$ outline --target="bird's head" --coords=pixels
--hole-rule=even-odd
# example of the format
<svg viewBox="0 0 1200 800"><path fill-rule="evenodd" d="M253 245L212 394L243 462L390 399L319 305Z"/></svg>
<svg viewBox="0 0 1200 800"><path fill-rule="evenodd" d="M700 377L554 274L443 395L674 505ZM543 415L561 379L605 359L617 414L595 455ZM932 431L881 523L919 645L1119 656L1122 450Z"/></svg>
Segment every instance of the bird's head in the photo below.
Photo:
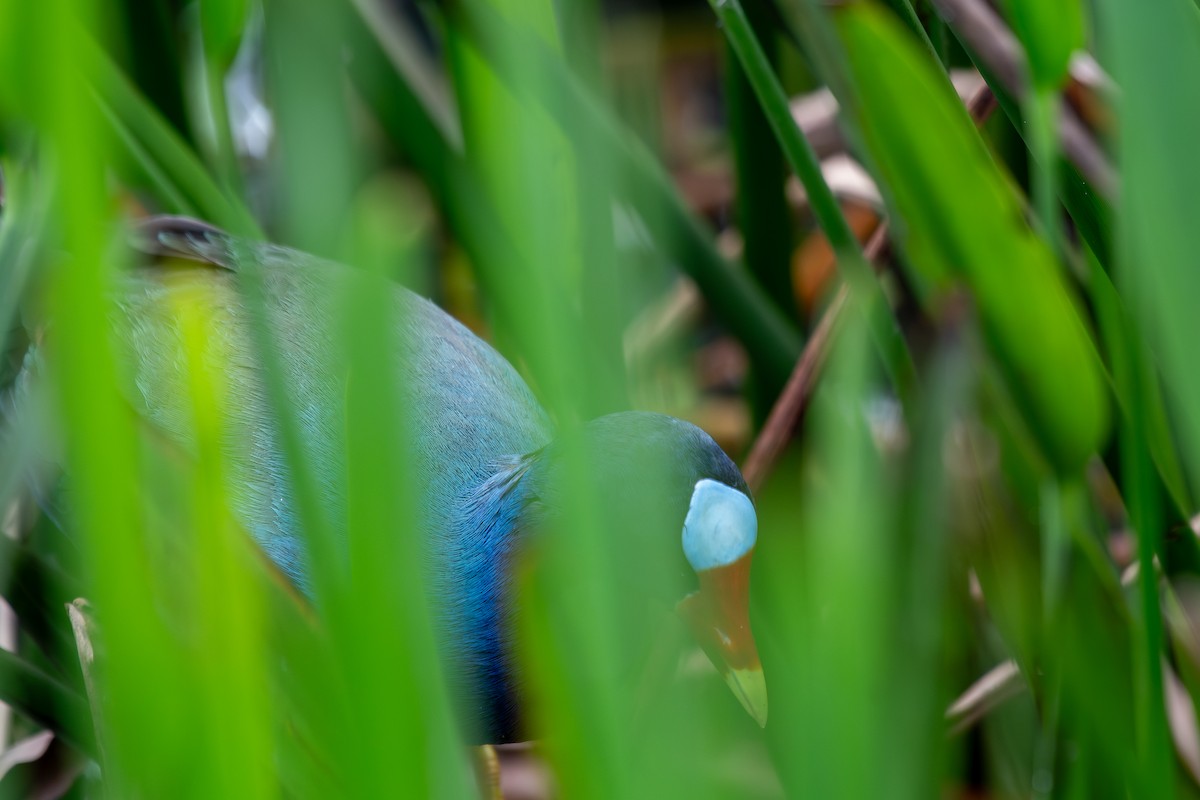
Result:
<svg viewBox="0 0 1200 800"><path fill-rule="evenodd" d="M582 447L598 510L620 561L619 571L633 594L657 596L673 605L747 712L762 726L767 718L766 684L749 621L749 578L757 531L757 518L748 487L737 467L706 432L691 424L669 416L644 412L623 412L592 420L574 436L553 444L540 460L545 468L561 463L563 449L572 441ZM542 509L554 508L557 491L546 478L549 468L534 480Z"/></svg>

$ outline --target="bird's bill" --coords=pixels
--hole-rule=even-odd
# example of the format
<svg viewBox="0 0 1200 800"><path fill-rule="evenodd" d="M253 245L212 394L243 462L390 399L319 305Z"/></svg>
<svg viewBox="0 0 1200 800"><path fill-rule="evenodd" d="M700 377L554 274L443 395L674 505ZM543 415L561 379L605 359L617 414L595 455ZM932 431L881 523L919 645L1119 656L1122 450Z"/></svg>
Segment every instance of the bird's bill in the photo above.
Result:
<svg viewBox="0 0 1200 800"><path fill-rule="evenodd" d="M728 565L697 571L700 589L686 597L677 606L678 611L691 627L699 643L722 674L727 684L745 709L758 724L765 727L768 711L766 683L749 622L748 604L751 551Z"/></svg>
<svg viewBox="0 0 1200 800"><path fill-rule="evenodd" d="M761 665L754 668L742 669L728 669L723 674L725 681L748 714L762 727L766 726L768 710L767 692L764 674Z"/></svg>

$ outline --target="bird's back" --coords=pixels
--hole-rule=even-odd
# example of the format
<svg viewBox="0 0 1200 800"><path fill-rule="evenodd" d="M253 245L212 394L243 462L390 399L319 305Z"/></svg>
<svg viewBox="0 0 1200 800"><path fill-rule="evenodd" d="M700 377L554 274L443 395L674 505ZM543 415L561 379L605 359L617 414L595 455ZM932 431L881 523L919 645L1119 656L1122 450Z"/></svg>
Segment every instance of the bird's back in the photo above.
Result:
<svg viewBox="0 0 1200 800"><path fill-rule="evenodd" d="M130 399L141 415L185 447L194 445L187 367L198 351L223 388L224 450L234 511L281 569L307 590L308 578L287 469L255 346L254 323L238 273L256 267L262 278L266 330L278 353L288 397L316 471L325 508L336 529L344 514L345 397L350 376L338 351L340 316L335 303L349 269L286 248L241 242L202 228L157 234L160 255L179 255L209 262L205 264L172 263L137 269L129 274L117 294L114 324L119 348L130 355L125 360ZM378 368L396 370L396 413L408 415L406 427L412 437L405 459L411 474L395 476L396 481L413 481L420 488L421 532L426 539L434 592L451 597L463 590L464 575L455 554L474 551L469 528L458 520L462 505L505 457L531 452L547 443L550 423L519 375L498 353L433 304L392 283L377 278L379 289L393 298L388 362ZM380 441L380 447L403 445Z"/></svg>

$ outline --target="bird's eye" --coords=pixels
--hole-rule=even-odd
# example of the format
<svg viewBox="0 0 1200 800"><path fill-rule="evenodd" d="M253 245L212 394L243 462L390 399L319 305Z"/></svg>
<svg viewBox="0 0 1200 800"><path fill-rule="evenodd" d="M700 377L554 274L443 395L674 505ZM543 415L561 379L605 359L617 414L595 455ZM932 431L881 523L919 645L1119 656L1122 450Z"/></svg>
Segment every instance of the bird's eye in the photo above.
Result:
<svg viewBox="0 0 1200 800"><path fill-rule="evenodd" d="M685 556L694 570L699 571L728 565L743 557L754 547L757 533L757 519L753 504L744 493L722 483L704 478L696 483L684 524L682 537Z"/></svg>

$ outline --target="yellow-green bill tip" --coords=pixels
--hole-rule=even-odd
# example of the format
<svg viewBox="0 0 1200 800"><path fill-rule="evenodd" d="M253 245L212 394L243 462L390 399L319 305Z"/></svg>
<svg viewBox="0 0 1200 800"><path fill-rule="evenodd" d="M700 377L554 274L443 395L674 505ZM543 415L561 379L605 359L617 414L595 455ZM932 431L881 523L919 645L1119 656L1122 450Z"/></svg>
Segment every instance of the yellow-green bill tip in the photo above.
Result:
<svg viewBox="0 0 1200 800"><path fill-rule="evenodd" d="M761 727L765 727L768 716L768 704L766 683L763 670L759 667L750 669L730 669L724 672L724 677L731 690L747 712Z"/></svg>

